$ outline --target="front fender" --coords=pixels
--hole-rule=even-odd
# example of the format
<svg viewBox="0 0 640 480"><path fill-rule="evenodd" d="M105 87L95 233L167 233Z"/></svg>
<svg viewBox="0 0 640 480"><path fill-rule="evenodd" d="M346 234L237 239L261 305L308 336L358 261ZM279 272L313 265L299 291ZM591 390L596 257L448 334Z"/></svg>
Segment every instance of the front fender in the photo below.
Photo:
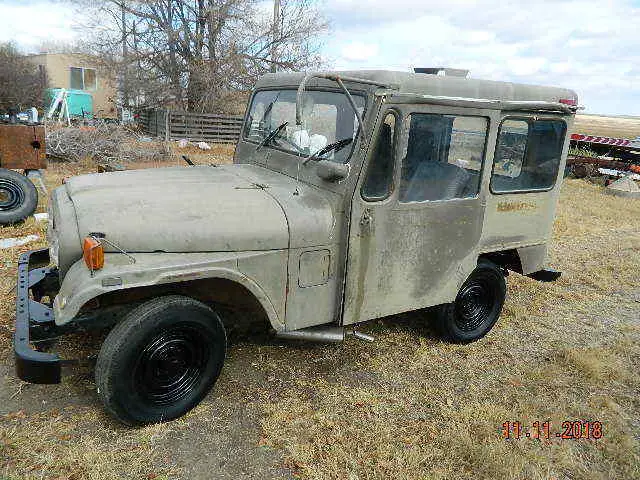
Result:
<svg viewBox="0 0 640 480"><path fill-rule="evenodd" d="M202 279L217 278L233 281L241 285L251 292L263 308L273 328L279 331L284 330L284 317L277 307L279 299L275 297L279 289L272 286L265 288L237 268L240 262L246 263L253 258L278 255L286 262L286 251L272 251L268 252L227 252L205 253L135 253L135 263L122 254L105 254L105 266L101 270L90 272L82 259L74 263L65 276L54 302L54 311L55 323L61 326L73 320L83 305L102 294L122 290ZM271 295L267 294L265 290L271 291Z"/></svg>

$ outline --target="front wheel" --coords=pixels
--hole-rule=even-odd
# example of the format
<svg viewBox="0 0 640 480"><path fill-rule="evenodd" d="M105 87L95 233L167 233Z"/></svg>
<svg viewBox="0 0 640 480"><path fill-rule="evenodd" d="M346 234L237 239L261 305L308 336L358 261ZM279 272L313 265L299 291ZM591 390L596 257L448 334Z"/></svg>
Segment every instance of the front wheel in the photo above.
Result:
<svg viewBox="0 0 640 480"><path fill-rule="evenodd" d="M219 376L224 361L226 345L226 334L220 317L208 306L191 298L180 296L167 296L150 300L129 312L125 317L107 336L99 354L95 372L98 394L108 411L121 422L130 425L154 423L175 419L189 411L204 398Z"/></svg>
<svg viewBox="0 0 640 480"><path fill-rule="evenodd" d="M440 306L437 315L437 327L446 339L455 343L469 343L485 336L495 324L500 316L506 295L506 284L504 275L498 266L486 260L480 260L477 266L461 287L454 302Z"/></svg>

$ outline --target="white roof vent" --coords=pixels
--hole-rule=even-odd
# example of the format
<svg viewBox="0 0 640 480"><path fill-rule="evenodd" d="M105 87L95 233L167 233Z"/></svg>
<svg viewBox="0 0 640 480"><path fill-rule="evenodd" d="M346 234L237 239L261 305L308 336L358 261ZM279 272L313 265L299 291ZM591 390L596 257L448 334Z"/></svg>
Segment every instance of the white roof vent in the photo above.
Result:
<svg viewBox="0 0 640 480"><path fill-rule="evenodd" d="M441 76L450 76L466 78L469 74L469 69L461 69L442 67L427 67L429 68L418 67L414 68L414 72L417 73L427 74Z"/></svg>

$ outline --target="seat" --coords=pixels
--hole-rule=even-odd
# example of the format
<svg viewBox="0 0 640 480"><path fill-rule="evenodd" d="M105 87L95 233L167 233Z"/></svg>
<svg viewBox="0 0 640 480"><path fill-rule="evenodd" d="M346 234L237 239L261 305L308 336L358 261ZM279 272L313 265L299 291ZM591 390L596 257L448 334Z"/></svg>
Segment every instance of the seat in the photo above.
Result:
<svg viewBox="0 0 640 480"><path fill-rule="evenodd" d="M407 187L402 195L404 201L446 200L456 198L464 198L468 183L471 177L469 173L464 169L452 164L441 162L429 161L427 162L421 162L415 170Z"/></svg>

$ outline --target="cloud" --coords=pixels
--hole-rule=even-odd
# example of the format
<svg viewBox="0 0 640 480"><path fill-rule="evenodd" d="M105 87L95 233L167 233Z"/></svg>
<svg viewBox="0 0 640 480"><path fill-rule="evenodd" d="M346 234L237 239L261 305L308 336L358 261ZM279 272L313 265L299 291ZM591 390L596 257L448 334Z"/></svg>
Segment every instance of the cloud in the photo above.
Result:
<svg viewBox="0 0 640 480"><path fill-rule="evenodd" d="M406 71L417 66L447 66L470 69L472 77L569 87L576 90L589 112L640 115L640 3L636 0L473 0L366 0L318 0L332 26L332 33L325 38L324 55L335 69L385 68ZM3 26L0 30L0 41L15 40L23 49L33 51L45 40L70 41L75 37L73 9L62 2L40 0L0 0ZM273 4L270 0L259 0L257 9L267 17Z"/></svg>
<svg viewBox="0 0 640 480"><path fill-rule="evenodd" d="M625 0L611 0L604 2L597 0L456 0L445 2L429 0L369 0L365 3L354 0L325 0L325 12L333 24L333 31L327 40L326 54L336 68L388 68L406 70L416 66L447 66L471 69L472 77L528 83L563 86L576 90L589 111L595 112L640 115L640 34L640 4ZM345 47L354 44L370 44L375 42L379 51L368 58L352 58L345 54Z"/></svg>
<svg viewBox="0 0 640 480"><path fill-rule="evenodd" d="M67 5L43 0L13 2L1 1L0 12L3 19L3 26L0 30L0 41L13 41L21 47L26 52L35 52L38 46L44 42L53 40L59 42L70 42L77 37L73 29L73 9Z"/></svg>
<svg viewBox="0 0 640 480"><path fill-rule="evenodd" d="M373 43L351 42L343 47L341 51L342 58L348 60L359 61L368 60L377 55L379 50L378 45Z"/></svg>

